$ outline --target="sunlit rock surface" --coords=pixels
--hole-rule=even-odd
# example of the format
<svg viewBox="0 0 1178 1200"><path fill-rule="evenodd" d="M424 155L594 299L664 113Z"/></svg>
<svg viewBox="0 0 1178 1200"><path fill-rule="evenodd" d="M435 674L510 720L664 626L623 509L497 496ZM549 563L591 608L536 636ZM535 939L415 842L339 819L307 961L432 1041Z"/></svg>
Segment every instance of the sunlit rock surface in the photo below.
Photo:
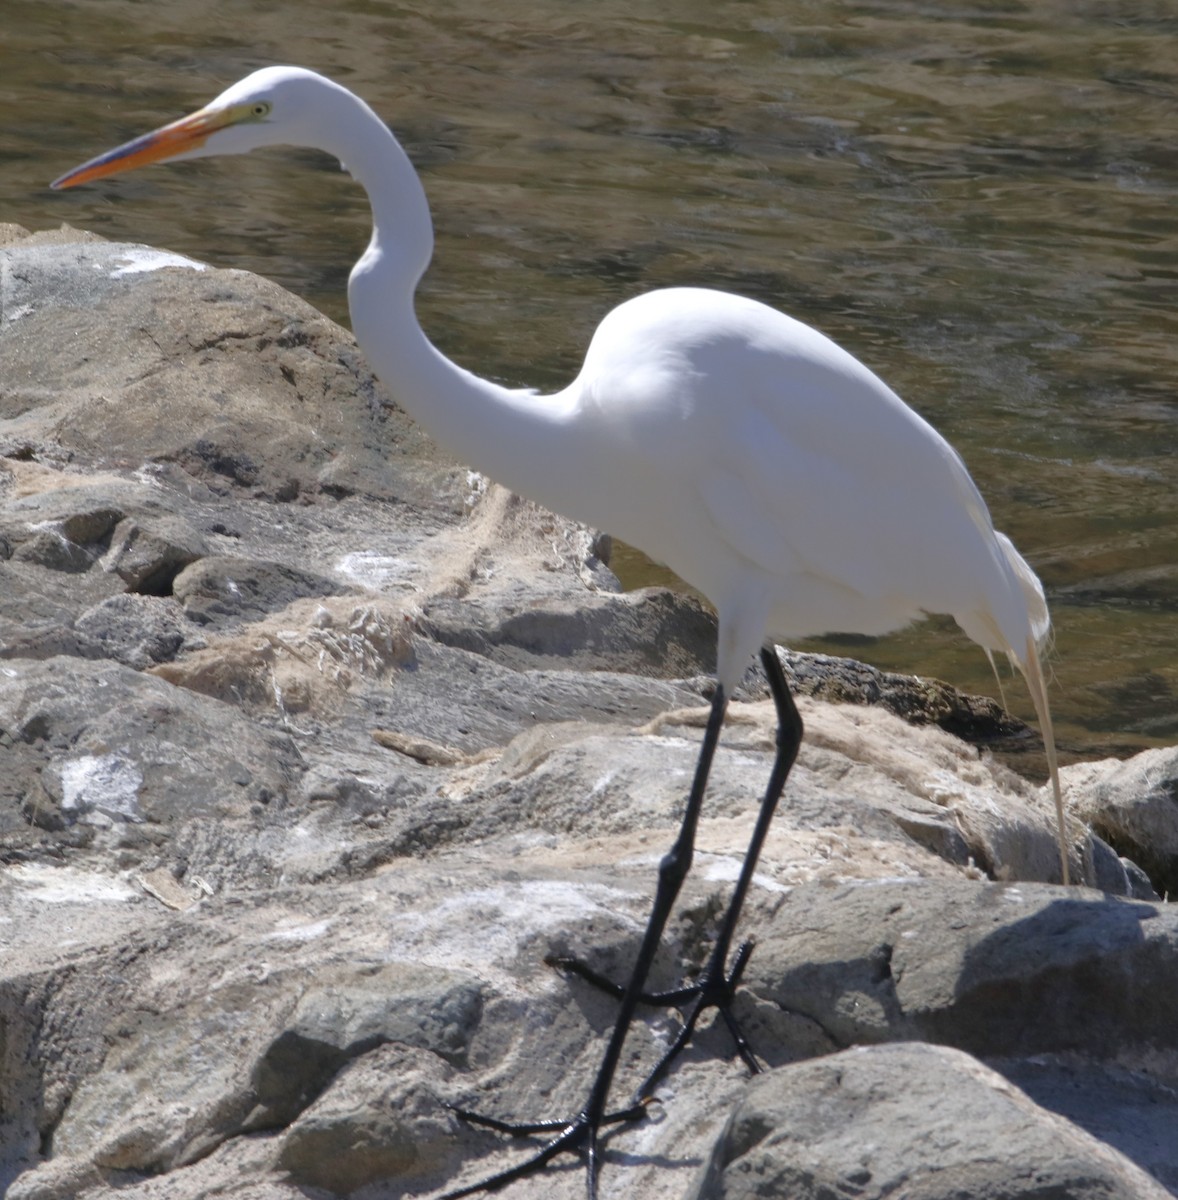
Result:
<svg viewBox="0 0 1178 1200"><path fill-rule="evenodd" d="M602 536L510 496L438 452L369 372L349 335L267 281L69 232L30 237L0 227L0 1187L10 1198L424 1196L509 1165L525 1150L457 1120L447 1102L524 1120L575 1113L612 1022L613 1001L543 965L546 955L580 954L619 979L629 969L652 894L655 866L675 831L701 732L715 626L700 604L665 592L619 593ZM1172 886L1177 840L1167 758L1069 768L1074 871L1089 887L1060 890L1051 805L1039 789L945 729L1005 740L1019 733L987 703L836 660L788 656L808 732L748 903L744 931L757 941L737 1007L768 1074L751 1085L721 1028L706 1028L663 1085L649 1121L610 1136L602 1196L856 1195L1149 1197L1178 1191L1177 917L1152 895ZM773 714L752 671L718 752L695 864L656 965L653 986L673 986L700 964L735 876L770 764ZM616 1089L621 1104L674 1032L673 1014L642 1011ZM515 1185L506 1197L583 1197L582 1173L560 1169Z"/></svg>

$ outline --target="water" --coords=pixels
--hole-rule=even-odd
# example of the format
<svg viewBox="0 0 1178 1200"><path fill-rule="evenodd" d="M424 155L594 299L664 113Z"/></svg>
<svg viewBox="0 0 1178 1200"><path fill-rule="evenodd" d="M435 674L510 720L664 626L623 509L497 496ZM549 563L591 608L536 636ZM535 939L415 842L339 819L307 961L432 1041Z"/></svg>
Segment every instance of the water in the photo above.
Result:
<svg viewBox="0 0 1178 1200"><path fill-rule="evenodd" d="M262 0L194 5L183 0L4 0L0 88L0 219L42 229L63 222L269 275L346 323L345 276L368 236L364 197L328 160L285 150L158 169L58 196L44 184L83 158L199 105L254 67L284 60L312 66L347 82L390 120L421 170L434 210L439 248L419 303L423 323L442 349L472 370L512 383L558 388L574 374L594 325L612 304L649 287L696 282L751 294L823 329L871 366L960 448L996 518L1044 578L1056 622L1052 694L1066 748L1087 756L1174 740L1178 730L1178 430L1176 333L1178 21L1171 4L1049 0L907 3L501 0L493 12L473 0ZM994 691L984 656L940 619L891 638L812 643L889 667L939 676L972 690ZM651 565L627 555L622 569L631 584L658 577ZM1021 715L1032 710L1018 685L1007 690Z"/></svg>

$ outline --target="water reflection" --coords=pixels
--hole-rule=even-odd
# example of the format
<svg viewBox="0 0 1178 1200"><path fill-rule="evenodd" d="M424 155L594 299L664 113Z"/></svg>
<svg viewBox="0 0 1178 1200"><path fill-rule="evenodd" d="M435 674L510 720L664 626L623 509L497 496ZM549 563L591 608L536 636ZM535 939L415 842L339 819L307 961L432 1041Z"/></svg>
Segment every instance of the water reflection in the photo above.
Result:
<svg viewBox="0 0 1178 1200"><path fill-rule="evenodd" d="M1178 734L1178 540L1173 285L1178 273L1174 131L1178 78L1178 19L1160 2L1126 15L1089 0L958 0L944 5L691 0L640 6L605 0L590 7L506 0L489 10L468 0L322 3L225 0L195 9L183 0L5 1L5 37L0 49L0 188L4 218L40 228L65 220L121 240L139 239L271 276L343 321L346 270L367 239L367 205L332 163L312 154L276 152L147 172L66 197L48 194L44 183L81 158L202 103L228 82L267 62L298 61L340 77L389 117L424 174L439 231L437 262L421 294L421 319L443 349L471 369L505 381L557 388L575 372L592 329L609 306L645 288L705 282L756 296L822 328L875 368L961 449L995 514L1048 583L1057 624L1053 697L1068 742L1091 749ZM940 675L969 688L992 690L985 659L941 621L858 649L879 665Z"/></svg>

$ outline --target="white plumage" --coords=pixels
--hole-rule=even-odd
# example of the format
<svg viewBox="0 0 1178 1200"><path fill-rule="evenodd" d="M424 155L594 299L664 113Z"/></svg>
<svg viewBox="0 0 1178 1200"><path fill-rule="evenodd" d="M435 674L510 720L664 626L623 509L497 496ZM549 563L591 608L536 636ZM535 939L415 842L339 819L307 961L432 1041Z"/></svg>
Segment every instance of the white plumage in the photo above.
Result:
<svg viewBox="0 0 1178 1200"><path fill-rule="evenodd" d="M679 840L661 864L656 902L607 1052L585 1109L526 1164L450 1194L456 1196L510 1182L568 1149L587 1154L591 1195L595 1194L597 1134L624 1039L670 908L690 862L696 822L727 698L765 635L787 638L831 632L885 633L930 613L949 613L988 654L1006 653L1026 676L1045 740L1057 811L1063 879L1067 881L1067 850L1052 728L1039 655L1050 625L1042 586L1007 537L994 531L987 508L955 450L867 368L820 333L758 302L707 289L677 288L648 293L618 306L597 328L578 378L553 397L501 387L450 363L427 339L416 320L413 295L434 248L429 206L415 170L391 132L362 100L311 71L279 66L255 72L196 113L90 161L55 182L63 188L153 161L240 152L278 143L317 148L337 157L367 190L373 210L373 239L349 278L353 328L373 367L403 405L452 451L491 477L548 507L618 535L669 566L713 601L719 615L718 690ZM724 959L763 838L802 732L776 658L763 656L781 721L778 758L739 883L705 976L700 1003L727 1006L731 992Z"/></svg>
<svg viewBox="0 0 1178 1200"><path fill-rule="evenodd" d="M195 114L102 155L54 182L62 188L154 161L243 152L277 143L314 147L337 157L369 193L374 222L372 241L350 276L349 298L354 330L375 370L404 406L456 454L503 484L548 507L616 534L667 565L714 602L720 621L717 675L729 694L765 634L785 639L832 632L884 634L929 613L949 613L986 652L1008 654L1026 676L1046 744L1060 829L1061 870L1067 879L1064 821L1050 714L1039 655L1051 627L1042 586L1007 537L994 530L984 501L954 449L866 367L819 332L756 301L707 289L677 288L646 293L617 307L598 326L577 379L554 397L504 388L454 365L432 346L415 319L414 292L432 256L433 235L428 203L414 167L390 130L361 98L301 67L273 67L254 72Z"/></svg>

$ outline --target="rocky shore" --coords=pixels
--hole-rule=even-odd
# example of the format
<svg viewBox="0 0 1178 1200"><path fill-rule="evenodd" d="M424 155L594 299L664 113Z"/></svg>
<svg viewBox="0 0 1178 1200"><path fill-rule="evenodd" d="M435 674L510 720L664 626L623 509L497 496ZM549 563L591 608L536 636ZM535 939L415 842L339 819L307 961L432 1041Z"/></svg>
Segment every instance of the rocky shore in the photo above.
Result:
<svg viewBox="0 0 1178 1200"><path fill-rule="evenodd" d="M548 955L578 954L619 978L630 965L698 748L714 638L712 618L696 601L660 590L622 594L608 567L609 539L515 498L440 453L368 370L350 335L272 283L148 248L0 226L0 1185L11 1200L142 1200L426 1197L516 1162L526 1148L459 1121L447 1103L521 1120L570 1115L579 1108L612 1022L611 998L544 965ZM663 1085L648 1120L609 1137L603 1198L1135 1198L1178 1196L1178 916L1163 899L1178 883L1177 754L1163 750L1065 769L1077 888L1060 888L1050 798L976 743L1030 738L992 704L857 664L783 652L808 731L746 911L745 934L756 939L739 1015L768 1072L750 1081L721 1026L706 1029ZM774 729L762 682L751 670L717 758L696 860L654 974L668 987L698 968L736 872L769 767ZM648 1009L631 1035L616 1098L622 1102L674 1033L675 1014ZM506 1200L582 1198L585 1178L568 1164L512 1186Z"/></svg>

